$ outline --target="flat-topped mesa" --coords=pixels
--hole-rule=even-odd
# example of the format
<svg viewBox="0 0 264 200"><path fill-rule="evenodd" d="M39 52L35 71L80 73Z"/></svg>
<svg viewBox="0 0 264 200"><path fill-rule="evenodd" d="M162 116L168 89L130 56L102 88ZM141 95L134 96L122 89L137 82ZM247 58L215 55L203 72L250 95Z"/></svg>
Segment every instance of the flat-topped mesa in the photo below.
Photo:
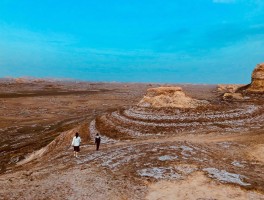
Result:
<svg viewBox="0 0 264 200"><path fill-rule="evenodd" d="M264 63L260 63L262 64L258 64L254 70L253 69L251 83L249 87L248 86L247 91L251 92L255 92L259 93L257 92L263 93L264 91Z"/></svg>
<svg viewBox="0 0 264 200"><path fill-rule="evenodd" d="M148 88L147 93L143 98L138 104L138 106L143 107L147 107L160 108L164 107L165 108L195 108L201 105L207 104L209 102L191 98L191 97L186 96L181 87L160 87L156 88Z"/></svg>
<svg viewBox="0 0 264 200"><path fill-rule="evenodd" d="M180 87L158 87L156 88L151 88L147 89L147 96L152 97L162 95L166 95L170 96L174 94L176 92L183 92L182 88Z"/></svg>

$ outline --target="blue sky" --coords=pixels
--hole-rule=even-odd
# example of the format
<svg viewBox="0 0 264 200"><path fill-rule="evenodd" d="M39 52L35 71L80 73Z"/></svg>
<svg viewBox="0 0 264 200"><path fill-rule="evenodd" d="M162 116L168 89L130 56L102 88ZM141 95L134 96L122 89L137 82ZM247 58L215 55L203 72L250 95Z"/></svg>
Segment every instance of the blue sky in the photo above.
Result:
<svg viewBox="0 0 264 200"><path fill-rule="evenodd" d="M9 76L16 77L26 76L41 77L68 78L95 81L149 82L188 83L250 83L250 74L257 63L264 62L264 1L260 0L127 0L99 0L95 1L85 0L0 0L0 78Z"/></svg>

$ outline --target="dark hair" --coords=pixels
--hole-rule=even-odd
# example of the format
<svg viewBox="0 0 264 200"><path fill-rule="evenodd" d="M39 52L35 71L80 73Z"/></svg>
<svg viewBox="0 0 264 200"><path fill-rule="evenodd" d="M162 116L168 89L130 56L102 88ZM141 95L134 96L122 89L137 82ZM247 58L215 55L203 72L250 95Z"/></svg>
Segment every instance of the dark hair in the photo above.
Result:
<svg viewBox="0 0 264 200"><path fill-rule="evenodd" d="M79 134L77 131L75 135L76 137L76 139L79 135Z"/></svg>

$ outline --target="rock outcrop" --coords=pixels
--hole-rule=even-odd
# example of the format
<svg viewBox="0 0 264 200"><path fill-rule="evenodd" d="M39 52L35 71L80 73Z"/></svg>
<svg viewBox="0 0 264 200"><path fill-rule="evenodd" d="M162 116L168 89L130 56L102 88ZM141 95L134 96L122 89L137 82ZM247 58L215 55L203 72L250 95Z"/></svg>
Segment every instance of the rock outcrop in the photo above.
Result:
<svg viewBox="0 0 264 200"><path fill-rule="evenodd" d="M244 98L241 93L226 93L223 95L223 99L226 100L244 100Z"/></svg>
<svg viewBox="0 0 264 200"><path fill-rule="evenodd" d="M194 99L190 97L186 96L187 95L183 92L181 87L160 87L156 88L148 88L147 93L143 98L138 104L138 106L143 107L147 107L160 108L165 107L184 108L194 108L201 105L207 104L208 102L206 101Z"/></svg>
<svg viewBox="0 0 264 200"><path fill-rule="evenodd" d="M259 63L253 71L252 76L251 83L247 89L248 93L249 92L264 93L264 63L261 63L260 65Z"/></svg>
<svg viewBox="0 0 264 200"><path fill-rule="evenodd" d="M30 81L24 78L16 78L14 79L15 83L27 83Z"/></svg>
<svg viewBox="0 0 264 200"><path fill-rule="evenodd" d="M238 89L239 88L245 85L237 84L219 84L217 87L217 92L222 93L235 93Z"/></svg>

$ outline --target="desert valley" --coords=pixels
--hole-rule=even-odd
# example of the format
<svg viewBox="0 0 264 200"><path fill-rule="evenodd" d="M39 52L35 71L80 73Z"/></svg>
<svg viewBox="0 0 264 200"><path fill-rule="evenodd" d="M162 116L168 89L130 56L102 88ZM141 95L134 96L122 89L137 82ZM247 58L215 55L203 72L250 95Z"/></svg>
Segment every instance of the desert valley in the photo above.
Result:
<svg viewBox="0 0 264 200"><path fill-rule="evenodd" d="M246 85L152 84L128 83L102 83L33 79L0 79L0 86L0 185L0 199L74 199L113 200L138 199L159 200L163 199L192 200L224 200L228 199L241 200L264 200L264 64L258 64L252 74L252 82ZM74 158L71 141L76 132L80 133L82 140L79 158ZM101 135L102 141L99 152L95 150L94 139L97 133Z"/></svg>

